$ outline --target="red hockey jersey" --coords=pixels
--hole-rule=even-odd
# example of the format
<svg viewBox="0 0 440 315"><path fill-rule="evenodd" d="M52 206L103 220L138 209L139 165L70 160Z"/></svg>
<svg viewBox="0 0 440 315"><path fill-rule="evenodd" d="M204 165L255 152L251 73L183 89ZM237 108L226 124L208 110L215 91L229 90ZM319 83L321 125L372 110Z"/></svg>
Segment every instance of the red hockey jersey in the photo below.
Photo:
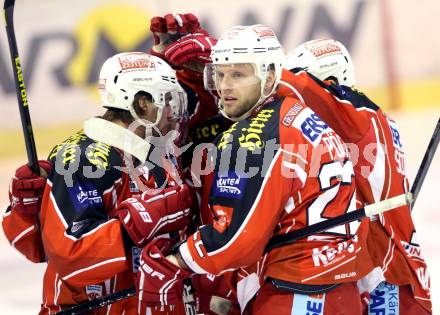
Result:
<svg viewBox="0 0 440 315"><path fill-rule="evenodd" d="M375 104L362 93L358 91L345 86L338 86L322 82L304 71L292 72L284 70L279 95L296 95L303 99L348 145L356 176L356 184L360 199L365 204L370 204L408 192L409 184L405 169L405 159L402 141L396 123ZM382 269L385 279L392 284L399 285L410 284L413 288L414 296L424 308L431 311L430 290L430 281L426 265L416 238L416 232L408 205L382 214L371 221L368 242L369 251L374 263Z"/></svg>
<svg viewBox="0 0 440 315"><path fill-rule="evenodd" d="M3 226L6 236L27 257L36 262L45 261L44 252L47 258L47 268L44 276L42 308L40 314L53 313L77 304L135 286L134 277L138 267L141 249L133 246L118 219L113 218L118 205L127 198L141 194L146 187L151 189L175 184L171 175L173 159L164 158L162 165L153 165L154 161L146 159L151 149L147 142L125 129L99 118L92 118L86 122L83 129L55 147L49 155L49 159L54 166L47 180L40 213L40 232L35 222L28 222L13 211L3 219ZM133 297L110 305L95 312L97 314L165 314L169 310L139 309L137 298ZM175 308L175 314L182 314L184 308ZM138 161L148 161L142 164Z"/></svg>
<svg viewBox="0 0 440 315"><path fill-rule="evenodd" d="M244 267L260 269L262 278L268 277L308 285L332 284L358 280L372 269L365 242L368 225L355 222L326 231L264 254L264 249L271 236L293 231L352 210L356 209L354 175L347 148L339 136L310 109L298 99L289 97L274 100L262 106L250 117L234 124L217 139L216 145L207 156L214 166L208 203L201 203L209 208L201 211L211 211L214 218L213 224L204 225L181 246L179 251L188 266L197 273L219 274L229 270Z"/></svg>

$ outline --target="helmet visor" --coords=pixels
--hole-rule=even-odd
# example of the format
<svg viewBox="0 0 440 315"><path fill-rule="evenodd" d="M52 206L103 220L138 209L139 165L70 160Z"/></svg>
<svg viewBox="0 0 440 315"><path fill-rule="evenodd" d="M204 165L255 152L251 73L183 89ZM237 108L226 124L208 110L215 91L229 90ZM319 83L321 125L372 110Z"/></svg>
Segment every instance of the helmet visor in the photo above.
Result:
<svg viewBox="0 0 440 315"><path fill-rule="evenodd" d="M252 86L260 83L261 81L257 74L254 63L236 63L234 64L206 64L204 71L204 85L206 90L216 90L220 95L222 91L230 89L235 89L247 86Z"/></svg>
<svg viewBox="0 0 440 315"><path fill-rule="evenodd" d="M181 91L169 91L164 94L165 107L166 106L170 106L173 117L174 118L178 120L183 119L181 118L186 118L187 114L187 97L185 92Z"/></svg>
<svg viewBox="0 0 440 315"><path fill-rule="evenodd" d="M187 96L185 92L181 91L174 91L165 93L164 97L165 103L165 107L169 107L171 112L172 116L175 120L173 129L178 132L175 139L174 138L175 145L180 146L185 140L187 135L189 124L189 116L187 110Z"/></svg>

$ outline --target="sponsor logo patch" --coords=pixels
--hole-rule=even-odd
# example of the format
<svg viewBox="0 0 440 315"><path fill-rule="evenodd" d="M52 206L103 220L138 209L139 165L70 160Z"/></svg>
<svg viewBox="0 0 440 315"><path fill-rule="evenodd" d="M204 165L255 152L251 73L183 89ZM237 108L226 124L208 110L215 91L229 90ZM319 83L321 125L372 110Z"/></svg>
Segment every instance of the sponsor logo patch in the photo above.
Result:
<svg viewBox="0 0 440 315"><path fill-rule="evenodd" d="M291 126L291 125L293 121L297 115L303 108L303 107L301 104L297 103L291 107L284 117L281 123L287 127Z"/></svg>
<svg viewBox="0 0 440 315"><path fill-rule="evenodd" d="M94 165L98 168L103 170L107 170L110 168L109 161L110 146L101 142L97 142L89 145L86 149L86 156L89 162Z"/></svg>
<svg viewBox="0 0 440 315"><path fill-rule="evenodd" d="M341 53L341 50L334 40L330 40L327 39L323 40L316 40L306 45L306 48L316 57L320 57L326 55L338 53Z"/></svg>
<svg viewBox="0 0 440 315"><path fill-rule="evenodd" d="M73 135L63 142L55 147L49 155L49 160L56 158L58 163L60 158L62 163L64 165L68 163L74 163L79 156L78 152L79 150L79 143L87 138L84 133L84 131L81 131ZM61 156L57 156L59 152Z"/></svg>
<svg viewBox="0 0 440 315"><path fill-rule="evenodd" d="M382 282L374 291L370 293L370 302L368 308L368 315L377 315L381 314L398 315L399 313L399 290L398 286L393 285L386 282Z"/></svg>
<svg viewBox="0 0 440 315"><path fill-rule="evenodd" d="M214 222L213 226L219 233L223 233L226 228L230 225L232 218L233 212L233 208L231 207L227 207L219 205L214 205L213 208L214 212L217 216L217 220L214 220Z"/></svg>
<svg viewBox="0 0 440 315"><path fill-rule="evenodd" d="M345 279L349 278L354 277L357 275L357 272L353 271L354 272L349 272L336 275L335 276L335 280Z"/></svg>
<svg viewBox="0 0 440 315"><path fill-rule="evenodd" d="M266 124L270 119L275 110L271 109L261 109L255 117L250 119L249 127L242 129L242 133L238 140L241 147L245 148L250 151L254 151L254 150L263 148L265 146L265 142L262 138L263 130L265 128Z"/></svg>
<svg viewBox="0 0 440 315"><path fill-rule="evenodd" d="M416 231L413 231L410 238L409 242L402 240L400 242L408 256L414 258L424 261L419 244Z"/></svg>
<svg viewBox="0 0 440 315"><path fill-rule="evenodd" d="M347 241L338 243L337 246L329 247L331 246L326 245L322 247L314 248L312 250L312 256L313 262L315 267L324 266L328 266L336 263L347 257L347 255L354 254L356 247L356 243L358 243L358 238L356 234L352 239L352 241ZM342 275L339 275L341 280ZM346 274L344 278L348 276Z"/></svg>
<svg viewBox="0 0 440 315"><path fill-rule="evenodd" d="M69 187L68 190L75 209L79 210L80 209L85 208L92 205L97 207L102 206L102 198L92 183L88 183L81 185L74 185L73 187Z"/></svg>
<svg viewBox="0 0 440 315"><path fill-rule="evenodd" d="M89 285L85 287L86 295L88 296L89 300L93 300L102 296L103 289L101 285Z"/></svg>
<svg viewBox="0 0 440 315"><path fill-rule="evenodd" d="M387 120L389 125L390 129L393 139L393 146L397 149L401 151L403 151L403 146L400 134L398 130L397 126L395 122L388 118Z"/></svg>
<svg viewBox="0 0 440 315"><path fill-rule="evenodd" d="M291 314L296 314L319 315L324 315L324 310L325 294L308 295L300 294L295 293L294 295L292 309Z"/></svg>
<svg viewBox="0 0 440 315"><path fill-rule="evenodd" d="M406 242L402 240L400 242L401 244L404 248L406 252L409 257L413 257L424 260L423 259L419 245Z"/></svg>
<svg viewBox="0 0 440 315"><path fill-rule="evenodd" d="M238 123L234 123L229 129L222 133L220 140L217 145L220 151L221 150L225 149L231 142L232 144L233 137L232 133L236 130L237 124Z"/></svg>
<svg viewBox="0 0 440 315"><path fill-rule="evenodd" d="M75 233L81 229L86 226L90 223L92 223L92 220L88 219L84 219L86 220L76 221L75 220L72 224L71 231L73 233Z"/></svg>
<svg viewBox="0 0 440 315"><path fill-rule="evenodd" d="M216 176L213 187L213 191L215 196L219 196L227 198L241 199L247 180L247 178L242 177L234 171L229 171L226 176L219 176L219 174Z"/></svg>
<svg viewBox="0 0 440 315"><path fill-rule="evenodd" d="M298 112L297 118L294 119L293 126L298 129L302 132L304 137L315 147L320 143L322 135L333 130L315 113L309 108L304 108L299 114Z"/></svg>
<svg viewBox="0 0 440 315"><path fill-rule="evenodd" d="M273 30L266 26L262 25L258 25L253 27L254 32L261 38L271 38L275 37L275 34Z"/></svg>
<svg viewBox="0 0 440 315"><path fill-rule="evenodd" d="M119 62L122 69L122 70L135 69L148 69L155 68L155 64L150 58L148 54L144 53L128 53L119 57Z"/></svg>

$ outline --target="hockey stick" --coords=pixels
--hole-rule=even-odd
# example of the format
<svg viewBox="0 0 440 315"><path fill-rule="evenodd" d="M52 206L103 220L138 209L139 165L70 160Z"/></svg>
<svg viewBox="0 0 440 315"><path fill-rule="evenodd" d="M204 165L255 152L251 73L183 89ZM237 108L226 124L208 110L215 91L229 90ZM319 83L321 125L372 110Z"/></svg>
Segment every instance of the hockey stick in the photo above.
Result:
<svg viewBox="0 0 440 315"><path fill-rule="evenodd" d="M411 206L411 211L412 211L416 200L418 196L419 192L428 170L432 160L435 154L440 138L440 117L436 126L436 127L429 143L429 144L419 168L419 170L413 183L411 190L413 196L413 200Z"/></svg>
<svg viewBox="0 0 440 315"><path fill-rule="evenodd" d="M29 165L33 172L38 175L40 174L36 149L31 122L28 105L27 93L24 81L24 78L19 56L17 47L13 22L13 16L15 0L4 0L4 9L5 23L10 52L14 78L16 87L16 91L24 137L28 161Z"/></svg>
<svg viewBox="0 0 440 315"><path fill-rule="evenodd" d="M96 309L101 308L119 301L136 295L136 290L133 286L132 288L122 290L106 296L100 297L84 303L75 306L55 313L55 315L70 315L83 314L92 311Z"/></svg>
<svg viewBox="0 0 440 315"><path fill-rule="evenodd" d="M136 295L136 290L133 286L132 288L125 289L106 296L101 297L58 312L54 315L71 315L84 314L92 311L96 309L101 308L106 306L131 297ZM184 291L183 295L185 311L185 315L196 315L196 313L194 305L194 301L188 298L190 294L190 283L186 282L184 286Z"/></svg>
<svg viewBox="0 0 440 315"><path fill-rule="evenodd" d="M337 226L346 224L350 222L360 220L366 217L370 217L374 215L406 205L410 204L413 200L412 193L406 193L395 197L378 202L344 214L340 216L323 221L306 227L302 229L291 232L285 234L277 235L271 238L265 248L265 252L269 252L272 249L286 245L310 235L316 234Z"/></svg>
<svg viewBox="0 0 440 315"><path fill-rule="evenodd" d="M408 204L414 203L425 177L435 153L439 139L440 120L439 120L418 172L410 193L403 194L374 204L368 205L363 208L352 211L341 216L326 220L316 224L311 225L303 229L286 234L272 237L265 249L266 252L270 250L293 242L306 236L315 234L336 226L341 225L390 210ZM91 311L97 308L103 307L121 300L134 296L136 292L135 288L129 288L76 306L56 313L56 315L70 315L83 314L84 312ZM414 197L412 192L417 193Z"/></svg>
<svg viewBox="0 0 440 315"><path fill-rule="evenodd" d="M326 220L289 233L275 236L270 239L265 249L266 252L278 247L293 243L295 241L303 238L307 236L319 233L339 225L347 224L347 223L358 220L396 208L405 205L410 205L412 209L436 151L440 138L440 119L439 119L416 176L411 189L409 193L404 194L366 206L357 210L352 211L340 216Z"/></svg>

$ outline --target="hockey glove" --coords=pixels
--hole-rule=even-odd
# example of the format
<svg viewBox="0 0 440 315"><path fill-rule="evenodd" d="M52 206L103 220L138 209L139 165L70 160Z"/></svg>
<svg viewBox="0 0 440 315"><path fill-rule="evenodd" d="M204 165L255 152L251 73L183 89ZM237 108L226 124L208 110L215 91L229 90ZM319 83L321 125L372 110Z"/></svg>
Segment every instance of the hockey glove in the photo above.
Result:
<svg viewBox="0 0 440 315"><path fill-rule="evenodd" d="M212 314L212 305L220 302L223 308L233 309L233 305L236 301L236 297L232 288L232 283L230 283L230 276L232 273L225 277L224 275L216 276L209 274L197 274L192 277L191 281L192 285L195 290L194 296L195 296L197 312L204 314ZM224 313L231 314L228 311Z"/></svg>
<svg viewBox="0 0 440 315"><path fill-rule="evenodd" d="M163 306L170 305L174 305L182 301L183 292L184 286L183 281L192 274L190 272L180 268L166 258L169 253L170 249L176 242L166 238L158 238L153 240L143 249L140 261L140 267L136 276L136 286L139 296L139 301L148 306L155 306L159 305Z"/></svg>
<svg viewBox="0 0 440 315"><path fill-rule="evenodd" d="M40 210L42 197L46 183L46 178L38 176L30 168L28 164L25 164L17 169L14 176L11 180L10 185L9 198L12 210L17 212L25 216L34 216L38 214ZM40 160L38 163L42 173L47 173L42 175L46 177L52 167L51 163L46 160Z"/></svg>
<svg viewBox="0 0 440 315"><path fill-rule="evenodd" d="M150 53L163 58L162 51L167 45L185 35L192 33L206 33L206 31L201 28L197 17L191 13L185 14L168 14L163 17L157 16L152 18L150 22L150 29L154 37L154 45Z"/></svg>
<svg viewBox="0 0 440 315"><path fill-rule="evenodd" d="M193 34L189 34L181 38L167 46L163 51L163 54L170 65L175 66L181 66L188 63L193 62L197 62L202 64L211 63L211 59L210 56L212 47L216 44L217 40L214 38L209 36L202 33L197 33Z"/></svg>
<svg viewBox="0 0 440 315"><path fill-rule="evenodd" d="M143 247L150 240L155 236L179 230L188 225L191 221L192 214L191 209L194 200L192 188L185 184L181 186L175 186L164 189L161 194L155 196L151 196L144 194L140 197L136 197L130 198L121 203L117 210L117 216L134 243L139 247Z"/></svg>

